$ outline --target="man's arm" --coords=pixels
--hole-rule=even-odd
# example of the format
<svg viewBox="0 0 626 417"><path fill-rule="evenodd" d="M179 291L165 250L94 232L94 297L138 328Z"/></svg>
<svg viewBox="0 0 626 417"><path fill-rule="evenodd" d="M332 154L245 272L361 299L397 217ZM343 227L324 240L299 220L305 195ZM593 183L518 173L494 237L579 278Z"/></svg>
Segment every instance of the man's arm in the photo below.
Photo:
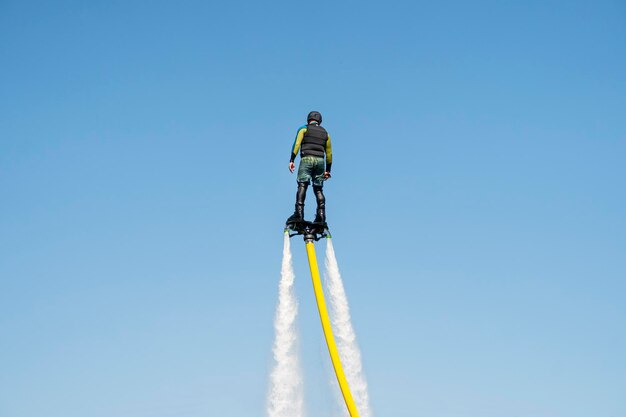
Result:
<svg viewBox="0 0 626 417"><path fill-rule="evenodd" d="M292 147L292 151L290 156L289 169L290 172L293 173L295 169L295 164L294 162L298 151L301 145L304 135L307 131L306 126L302 126L298 131L296 138Z"/></svg>
<svg viewBox="0 0 626 417"><path fill-rule="evenodd" d="M294 162L298 151L301 145L304 135L305 134L307 130L306 126L304 126L299 129L292 147L292 150L290 158L290 162Z"/></svg>
<svg viewBox="0 0 626 417"><path fill-rule="evenodd" d="M326 144L326 169L325 175L324 173L325 178L329 178L332 165L332 147L330 135L328 135L328 138Z"/></svg>

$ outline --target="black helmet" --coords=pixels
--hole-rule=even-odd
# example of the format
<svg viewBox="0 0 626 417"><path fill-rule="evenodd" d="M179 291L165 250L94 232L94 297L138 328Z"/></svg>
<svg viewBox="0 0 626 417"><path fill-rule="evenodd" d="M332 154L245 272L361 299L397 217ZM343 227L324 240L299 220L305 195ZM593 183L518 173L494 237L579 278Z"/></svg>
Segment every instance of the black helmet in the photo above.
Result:
<svg viewBox="0 0 626 417"><path fill-rule="evenodd" d="M307 119L307 123L311 121L312 120L318 122L318 124L321 124L322 122L322 114L316 111L312 111L308 114Z"/></svg>

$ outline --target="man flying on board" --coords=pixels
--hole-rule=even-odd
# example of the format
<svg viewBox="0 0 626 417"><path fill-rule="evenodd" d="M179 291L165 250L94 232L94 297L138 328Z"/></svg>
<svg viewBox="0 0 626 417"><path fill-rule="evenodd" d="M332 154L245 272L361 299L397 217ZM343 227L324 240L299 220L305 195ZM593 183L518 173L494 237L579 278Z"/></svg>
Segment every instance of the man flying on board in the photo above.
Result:
<svg viewBox="0 0 626 417"><path fill-rule="evenodd" d="M301 157L297 175L297 182L298 186L294 214L287 219L287 224L304 222L304 203L308 186L312 181L317 203L317 209L314 223L322 225L326 223L325 206L325 198L323 192L323 182L331 177L332 155L331 139L328 133L321 125L322 115L316 111L311 111L307 117L307 124L299 129L292 149L289 167L291 174L295 169L295 159L299 149Z"/></svg>

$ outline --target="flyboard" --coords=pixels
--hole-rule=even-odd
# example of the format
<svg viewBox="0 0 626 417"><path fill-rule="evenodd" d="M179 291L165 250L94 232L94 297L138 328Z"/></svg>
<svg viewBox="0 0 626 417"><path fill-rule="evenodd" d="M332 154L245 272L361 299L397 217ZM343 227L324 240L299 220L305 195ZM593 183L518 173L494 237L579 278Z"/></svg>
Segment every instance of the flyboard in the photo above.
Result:
<svg viewBox="0 0 626 417"><path fill-rule="evenodd" d="M339 384L340 389L349 413L351 417L359 417L359 415L346 378L335 341L324 295L314 246L314 242L324 238L331 238L327 223L316 223L305 221L298 222L288 222L285 227L285 233L291 237L299 235L303 236L305 243L314 291L318 309L325 338L334 370Z"/></svg>

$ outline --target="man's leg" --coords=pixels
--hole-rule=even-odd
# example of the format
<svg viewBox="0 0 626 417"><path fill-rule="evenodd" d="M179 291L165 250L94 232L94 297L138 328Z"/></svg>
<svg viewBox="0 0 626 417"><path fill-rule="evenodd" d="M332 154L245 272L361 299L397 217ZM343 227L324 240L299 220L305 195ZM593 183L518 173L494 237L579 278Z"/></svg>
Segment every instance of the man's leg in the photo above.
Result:
<svg viewBox="0 0 626 417"><path fill-rule="evenodd" d="M324 164L324 158L316 158L315 162L313 182L313 190L316 197L317 203L316 217L315 218L314 223L318 223L323 224L326 222L325 207L325 197L323 192L324 176L325 165Z"/></svg>
<svg viewBox="0 0 626 417"><path fill-rule="evenodd" d="M325 207L325 197L323 193L323 186L314 185L313 188L316 197L317 203L317 207L316 216L314 222L322 224L326 222Z"/></svg>
<svg viewBox="0 0 626 417"><path fill-rule="evenodd" d="M287 223L299 222L304 221L304 204L308 185L312 182L312 173L314 166L311 162L311 157L303 157L300 162L297 177L298 189L296 195L295 213L287 219Z"/></svg>
<svg viewBox="0 0 626 417"><path fill-rule="evenodd" d="M300 222L304 220L304 206L308 184L304 182L298 182L298 187L296 195L296 201L294 214L287 219L287 223Z"/></svg>

